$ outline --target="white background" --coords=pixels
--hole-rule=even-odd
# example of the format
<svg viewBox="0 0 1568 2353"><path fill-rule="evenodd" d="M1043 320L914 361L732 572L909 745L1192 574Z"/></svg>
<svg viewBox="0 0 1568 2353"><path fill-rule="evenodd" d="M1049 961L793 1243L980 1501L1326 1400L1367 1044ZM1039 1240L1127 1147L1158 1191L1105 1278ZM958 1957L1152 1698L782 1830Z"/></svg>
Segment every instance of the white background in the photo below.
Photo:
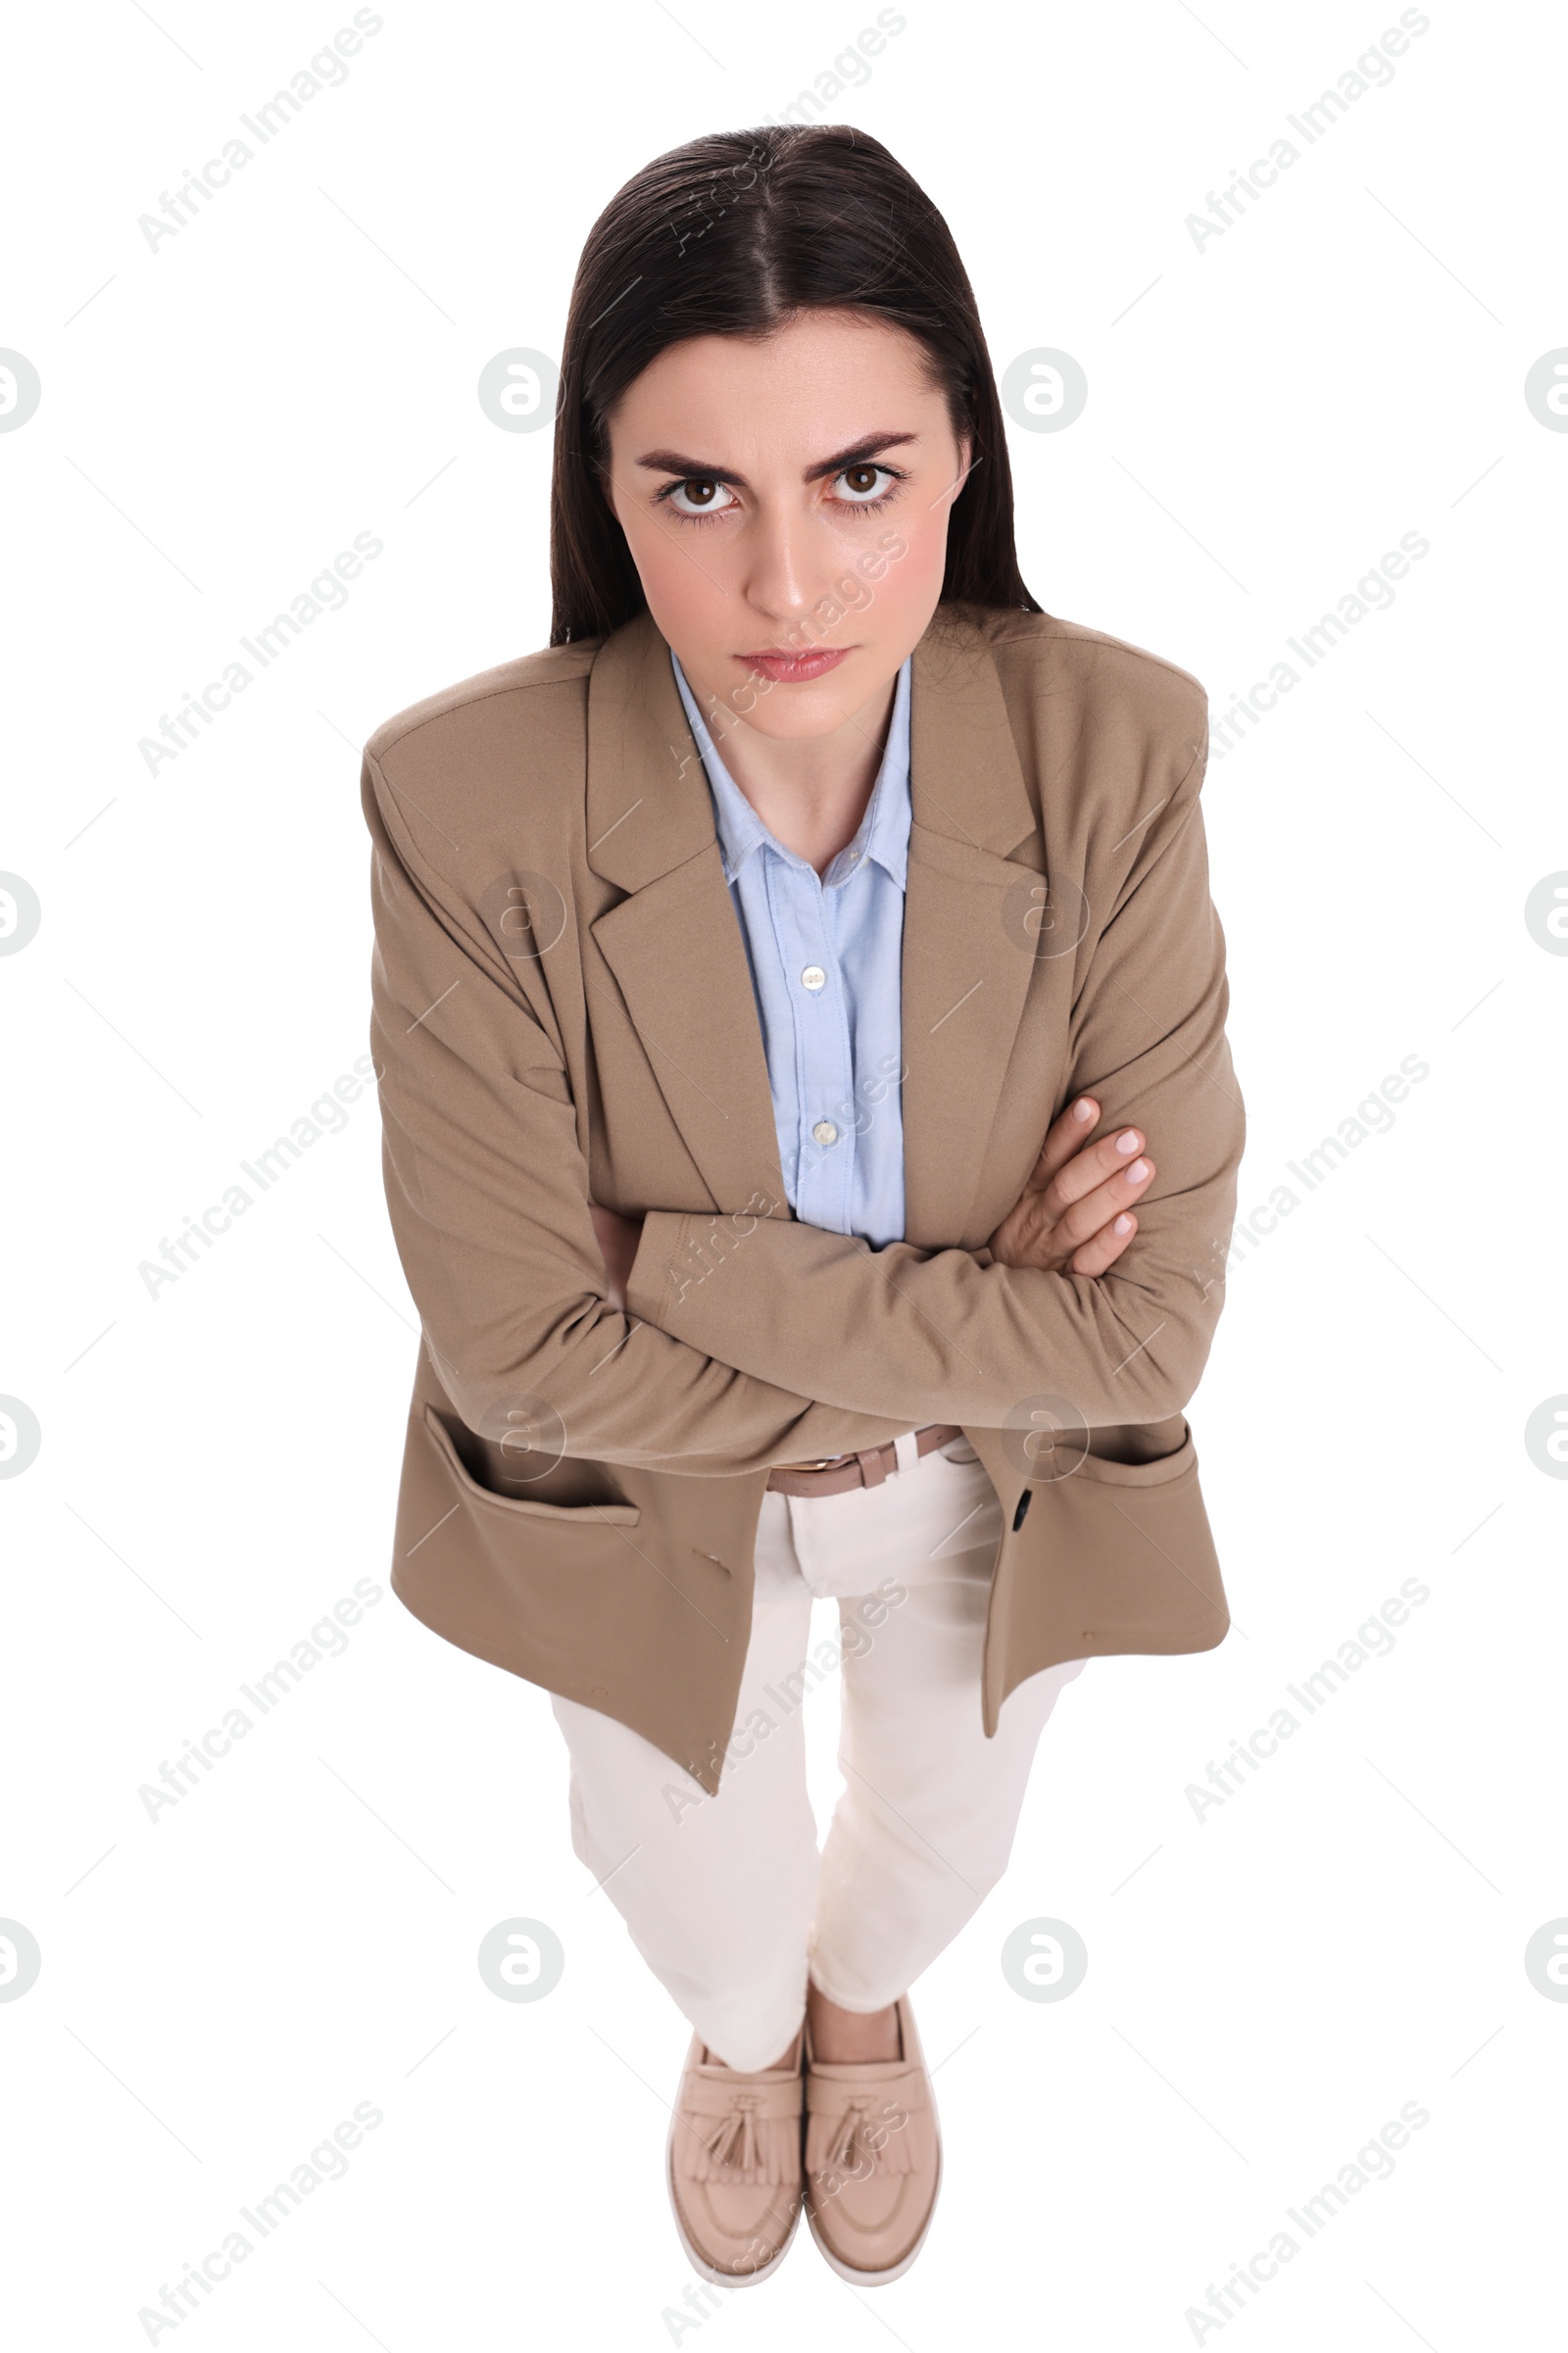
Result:
<svg viewBox="0 0 1568 2353"><path fill-rule="evenodd" d="M1526 895L1568 862L1560 726L1564 436L1526 408L1526 370L1568 338L1561 230L1562 25L1543 11L1437 5L1402 58L1241 221L1199 250L1185 223L1398 17L1363 0L1289 12L1237 0L995 12L916 0L862 85L827 109L886 141L946 213L975 281L997 368L1035 346L1070 351L1091 390L1069 430L1012 433L1023 573L1046 608L1174 658L1224 707L1408 531L1431 553L1209 777L1204 800L1250 1134L1240 1198L1249 1211L1406 1055L1431 1065L1398 1113L1240 1261L1194 1420L1236 1629L1211 1655L1093 1664L1048 1731L1010 1875L917 1990L950 2167L933 2238L906 2281L858 2298L801 2238L777 2279L695 2323L660 2175L686 2029L568 1850L564 1752L543 1694L426 1635L384 1589L416 1320L389 1239L371 1098L156 1299L137 1269L367 1051L369 927L357 747L393 711L545 640L548 435L498 431L474 397L481 367L512 345L556 353L581 237L630 172L691 134L778 117L875 17L841 0L513 9L393 0L350 70L156 253L136 223L351 18L322 0L252 10L100 2L15 25L4 174L13 251L0 332L42 375L38 414L1 442L9 702L0 861L40 895L39 936L0 966L10 1103L2 1390L39 1417L38 1459L4 1485L4 1914L39 1939L39 1982L1 2011L7 2334L25 2346L145 2344L138 2317L358 2104L383 2113L351 2161L159 2343L230 2348L712 2344L944 2347L967 2339L1106 2347L1522 2344L1559 2327L1564 2005L1526 1978L1526 1939L1568 1909L1562 1820L1563 1486L1526 1455L1526 1417L1568 1387L1560 1232L1564 961L1529 936ZM196 744L150 775L137 745L362 531L384 553ZM154 1822L137 1792L364 1578L382 1590L351 1639ZM1253 1778L1199 1820L1187 1792L1410 1577L1430 1597ZM1431 2121L1241 2312L1203 2334L1186 2316L1408 2101ZM499 2002L474 1966L484 1932L516 1914L552 1924L568 1963L548 2000ZM1091 1962L1069 2000L1024 2002L1000 1974L1003 1937L1038 1915L1072 1923ZM816 1783L831 1797L831 1693L814 1713Z"/></svg>

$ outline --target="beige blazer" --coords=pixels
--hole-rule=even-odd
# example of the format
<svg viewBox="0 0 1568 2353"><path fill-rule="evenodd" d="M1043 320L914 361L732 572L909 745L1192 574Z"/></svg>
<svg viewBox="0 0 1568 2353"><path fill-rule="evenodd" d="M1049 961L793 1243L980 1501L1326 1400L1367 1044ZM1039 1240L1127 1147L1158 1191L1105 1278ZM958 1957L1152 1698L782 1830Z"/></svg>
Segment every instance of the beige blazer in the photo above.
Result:
<svg viewBox="0 0 1568 2353"><path fill-rule="evenodd" d="M1185 1415L1218 1317L1245 1119L1226 1043L1222 931L1210 905L1199 796L1206 749L1206 697L1187 672L1102 634L1044 615L943 607L913 655L910 836L902 962L906 1240L880 1250L794 1220L784 1196L761 1036L704 776L660 634L645 616L608 637L510 662L423 701L378 727L364 753L363 805L373 843L373 1020L390 1221L423 1332L407 1433L391 1583L409 1609L454 1644L633 1727L712 1790L730 1733L750 1624L754 1537L769 1466L872 1446L928 1421L962 1425L1004 1507L983 1655L983 1727L994 1735L1006 1693L1051 1663L1099 1653L1201 1651L1222 1640L1229 1619ZM1021 1191L1052 1118L1080 1091L1146 1130L1158 1171L1128 1252L1100 1280L995 1264L984 1245ZM589 1201L646 1219L624 1314L610 1307ZM1077 1419L1089 1437L1044 1451L1037 1432Z"/></svg>

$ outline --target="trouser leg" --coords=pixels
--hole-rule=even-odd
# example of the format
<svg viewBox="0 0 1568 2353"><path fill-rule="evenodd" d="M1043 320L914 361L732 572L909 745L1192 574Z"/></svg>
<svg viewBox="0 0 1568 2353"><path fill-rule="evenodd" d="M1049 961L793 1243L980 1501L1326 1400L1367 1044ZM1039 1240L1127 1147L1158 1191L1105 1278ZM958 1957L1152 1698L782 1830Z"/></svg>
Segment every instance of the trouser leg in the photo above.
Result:
<svg viewBox="0 0 1568 2353"><path fill-rule="evenodd" d="M763 1691L797 1670L808 1643L811 1595L800 1578L783 1495L765 1495L757 1536L755 1605L734 1733L714 1796L644 1738L602 1713L558 1696L552 1701L571 1755L570 1802L573 1847L624 1918L636 1947L711 2050L730 2066L749 2071L766 2068L791 2041L804 2016L807 1937L819 1861L814 1821L807 1790L803 1722L799 1706L785 1711Z"/></svg>
<svg viewBox="0 0 1568 2353"><path fill-rule="evenodd" d="M982 1466L951 1461L939 1451L888 1484L904 1495L878 1535L882 1563L905 1595L844 1654L840 1762L846 1786L825 1839L809 1944L811 1976L829 1997L847 2009L871 2012L897 1999L963 1928L1005 1869L1038 1740L1059 1691L1085 1662L1067 1662L1029 1679L1004 1701L997 1734L987 1740L981 1717L981 1657L1001 1511ZM840 1605L847 1630L864 1607L847 1596ZM808 1581L814 1565L802 1551Z"/></svg>

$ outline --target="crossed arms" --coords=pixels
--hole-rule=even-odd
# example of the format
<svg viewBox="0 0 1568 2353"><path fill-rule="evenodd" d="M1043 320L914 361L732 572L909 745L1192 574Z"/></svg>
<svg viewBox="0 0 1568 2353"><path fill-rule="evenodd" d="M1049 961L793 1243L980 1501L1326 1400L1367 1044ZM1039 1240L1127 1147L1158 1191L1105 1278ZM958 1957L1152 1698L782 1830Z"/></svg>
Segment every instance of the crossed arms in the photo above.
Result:
<svg viewBox="0 0 1568 2353"><path fill-rule="evenodd" d="M492 1438L539 1401L561 1417L570 1454L713 1477L872 1446L928 1420L1000 1427L1022 1399L1047 1392L1065 1397L1089 1425L1158 1422L1183 1406L1197 1385L1218 1313L1244 1121L1224 1036L1223 942L1210 903L1196 778L1163 810L1096 947L1075 1005L1065 1102L1023 1196L983 1251L894 1244L883 1250L793 1220L650 1209L642 1225L621 1306L603 1250L568 1075L544 976L510 966L463 890L426 860L377 762L367 756L363 799L373 845L372 1048L380 1081L386 1195L397 1246L436 1369L465 1422ZM1136 1188L1115 1174L1115 1139L1132 1120L1159 1162ZM1108 1126L1086 1157L1069 1107L1087 1094ZM1106 1233L1123 1190L1139 1203L1131 1234ZM712 1241L714 1272L700 1282L683 1274Z"/></svg>

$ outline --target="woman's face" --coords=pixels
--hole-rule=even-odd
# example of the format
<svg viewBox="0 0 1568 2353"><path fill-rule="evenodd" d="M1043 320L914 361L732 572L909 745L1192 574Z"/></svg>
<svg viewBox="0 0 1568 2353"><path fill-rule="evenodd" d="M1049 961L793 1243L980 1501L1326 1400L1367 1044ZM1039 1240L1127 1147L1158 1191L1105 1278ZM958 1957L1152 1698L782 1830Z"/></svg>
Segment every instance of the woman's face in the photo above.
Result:
<svg viewBox="0 0 1568 2353"><path fill-rule="evenodd" d="M810 311L763 339L709 335L668 347L631 383L610 417L612 506L624 531L656 624L676 655L705 711L716 701L764 735L784 739L823 736L841 726L885 689L924 631L942 593L949 512L961 486L969 449L955 437L944 397L929 383L921 346L898 329L851 313Z"/></svg>

